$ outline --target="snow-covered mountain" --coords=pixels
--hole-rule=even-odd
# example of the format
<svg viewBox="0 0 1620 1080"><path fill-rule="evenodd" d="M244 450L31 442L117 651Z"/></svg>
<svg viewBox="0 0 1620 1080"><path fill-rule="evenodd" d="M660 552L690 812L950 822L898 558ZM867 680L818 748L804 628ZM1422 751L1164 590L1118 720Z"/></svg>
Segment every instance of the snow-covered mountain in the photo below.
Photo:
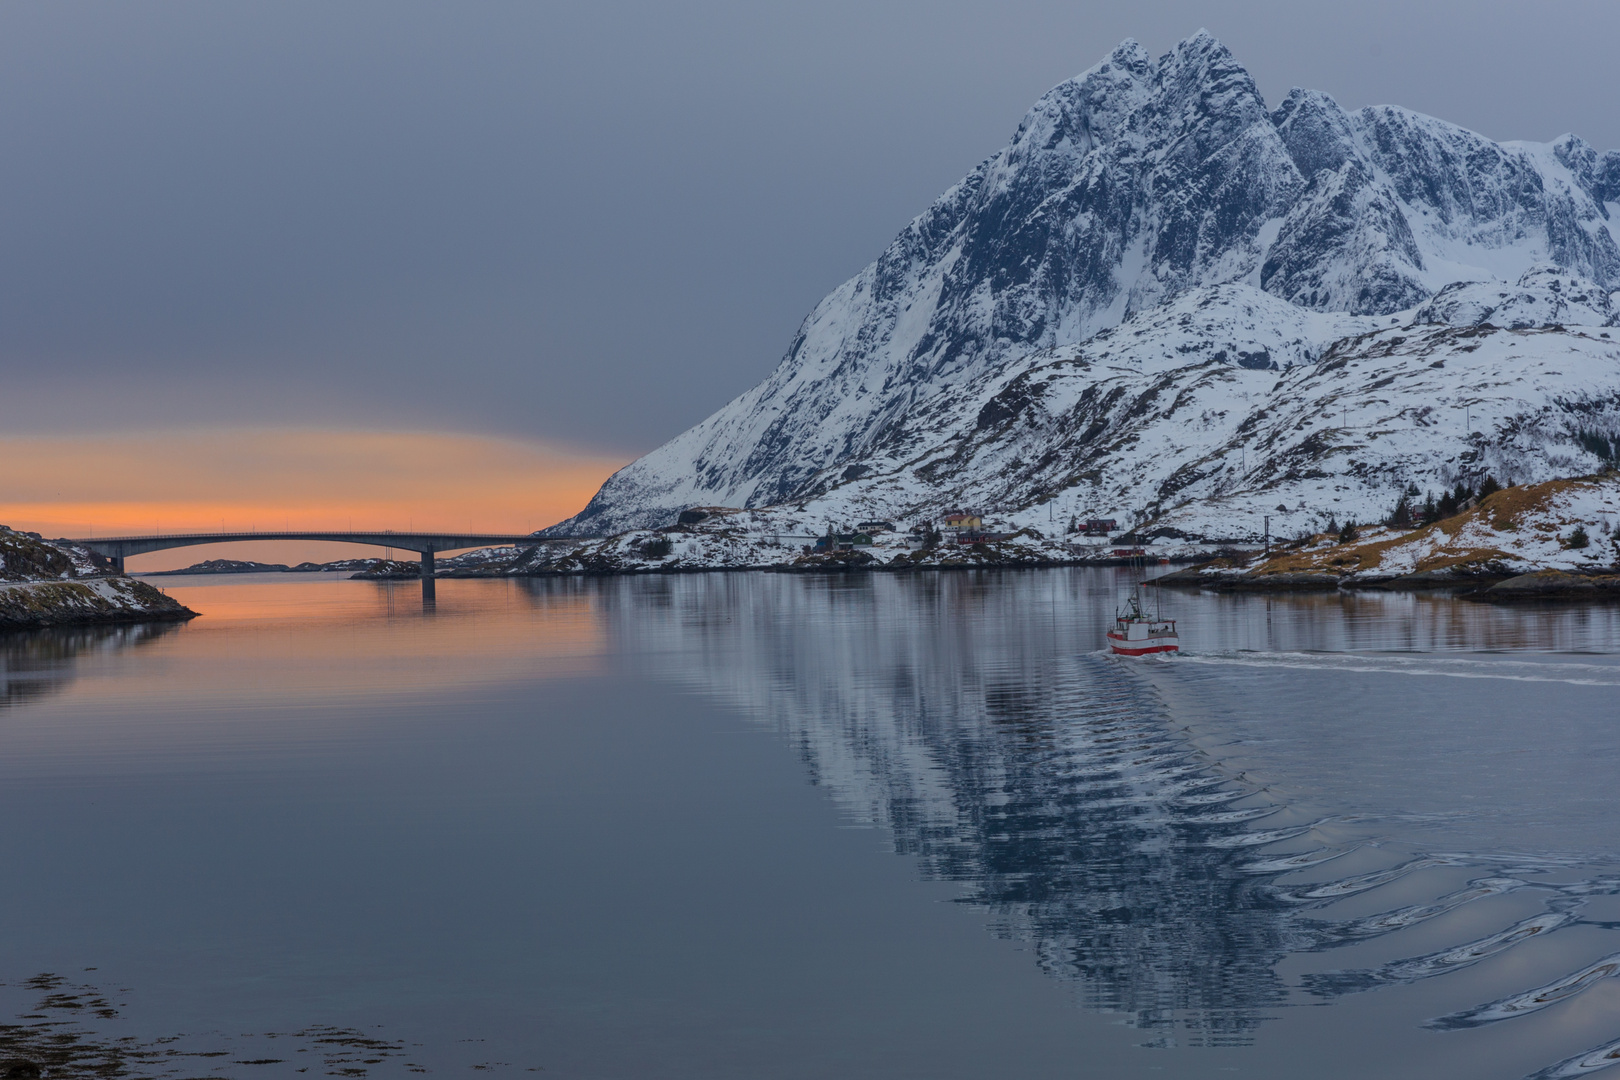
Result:
<svg viewBox="0 0 1620 1080"><path fill-rule="evenodd" d="M1005 513L1138 510L1158 518L1186 500L1238 496L1250 510L1273 501L1267 484L1293 473L1340 474L1353 457L1300 448L1276 430L1263 446L1233 441L1284 410L1304 416L1321 404L1315 367L1329 351L1389 399L1390 415L1469 395L1478 366L1433 360L1422 387L1399 388L1356 349L1406 355L1390 325L1539 327L1613 324L1612 291L1620 287L1620 151L1601 154L1571 135L1549 144L1499 143L1435 119L1384 105L1348 113L1323 94L1297 89L1269 112L1249 75L1217 40L1202 31L1157 60L1128 40L1097 66L1045 94L1024 119L1011 141L912 222L877 260L815 307L772 376L706 420L612 476L583 512L554 531L590 534L663 524L688 505L762 506L811 501L907 517L962 500ZM1497 392L1502 417L1542 416L1558 399L1584 401L1580 425L1542 425L1567 435L1570 464L1582 454L1579 434L1614 422L1613 378L1585 381L1620 364L1605 338L1560 330L1507 350L1520 360L1572 350L1584 359L1552 382ZM1017 426L1018 460L987 452L1042 387L1041 415L1052 418L1056 381L1075 420L1100 402L1175 396L1174 429L1196 413L1207 436L1164 447L1099 439L1129 418L1099 413L1078 430ZM1515 445L1497 428L1463 429L1424 444L1434 468L1410 461L1382 478L1421 483ZM1206 458L1236 449L1251 485L1221 488ZM1427 330L1424 348L1463 350L1470 337L1443 345ZM1126 374L1108 359L1129 354Z"/></svg>

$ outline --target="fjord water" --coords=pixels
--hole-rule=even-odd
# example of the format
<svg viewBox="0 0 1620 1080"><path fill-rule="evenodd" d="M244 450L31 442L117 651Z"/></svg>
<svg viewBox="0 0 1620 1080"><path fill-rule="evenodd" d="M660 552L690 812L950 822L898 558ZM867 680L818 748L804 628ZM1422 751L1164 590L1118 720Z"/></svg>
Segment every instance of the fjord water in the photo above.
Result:
<svg viewBox="0 0 1620 1080"><path fill-rule="evenodd" d="M439 583L432 607L413 585L268 577L162 579L200 618L186 626L46 633L0 638L1 992L17 1023L143 1049L132 1074L260 1077L529 1071L557 1077L1227 1076L1568 1077L1620 1058L1620 829L1613 792L1620 753L1620 611L1610 608L1501 609L1441 596L1164 597L1188 653L1145 663L1102 655L1102 631L1129 573L1097 569L836 576L742 574Z"/></svg>

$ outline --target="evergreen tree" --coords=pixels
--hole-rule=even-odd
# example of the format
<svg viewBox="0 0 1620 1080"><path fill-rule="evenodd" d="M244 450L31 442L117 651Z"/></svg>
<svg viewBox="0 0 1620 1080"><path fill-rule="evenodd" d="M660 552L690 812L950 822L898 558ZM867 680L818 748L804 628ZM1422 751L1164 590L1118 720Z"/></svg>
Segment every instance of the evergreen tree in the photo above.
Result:
<svg viewBox="0 0 1620 1080"><path fill-rule="evenodd" d="M1440 512L1432 493L1427 492L1421 515L1421 522L1425 525L1432 524L1440 518Z"/></svg>
<svg viewBox="0 0 1620 1080"><path fill-rule="evenodd" d="M1584 527L1578 525L1572 532L1566 541L1566 547L1573 549L1582 549L1588 547L1590 541L1588 534Z"/></svg>
<svg viewBox="0 0 1620 1080"><path fill-rule="evenodd" d="M1355 542L1359 537L1359 532L1355 522L1352 520L1347 522L1339 532L1338 539L1341 544L1346 544Z"/></svg>
<svg viewBox="0 0 1620 1080"><path fill-rule="evenodd" d="M1386 524L1395 527L1403 528L1411 526L1413 522L1413 515L1408 497L1403 493L1398 500L1392 512L1386 520Z"/></svg>
<svg viewBox="0 0 1620 1080"><path fill-rule="evenodd" d="M1494 476L1487 475L1481 483L1478 492L1478 497L1482 501L1490 495L1502 489L1501 486Z"/></svg>

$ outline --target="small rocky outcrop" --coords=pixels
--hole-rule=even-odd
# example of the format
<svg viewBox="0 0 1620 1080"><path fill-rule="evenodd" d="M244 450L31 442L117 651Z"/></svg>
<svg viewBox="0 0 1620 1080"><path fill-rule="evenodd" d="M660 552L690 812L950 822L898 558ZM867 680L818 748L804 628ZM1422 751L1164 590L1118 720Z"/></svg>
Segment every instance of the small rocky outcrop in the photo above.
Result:
<svg viewBox="0 0 1620 1080"><path fill-rule="evenodd" d="M149 584L121 575L108 575L102 570L106 561L68 540L49 541L34 533L23 532L0 526L0 631L64 625L186 620L197 614Z"/></svg>
<svg viewBox="0 0 1620 1080"><path fill-rule="evenodd" d="M120 576L83 580L0 584L0 631L92 623L132 623L154 621L183 621L194 617L198 614L146 582Z"/></svg>
<svg viewBox="0 0 1620 1080"><path fill-rule="evenodd" d="M1493 602L1508 603L1534 601L1598 600L1603 599L1620 600L1620 574L1578 574L1557 570L1545 570L1514 577L1496 583L1478 594L1478 598Z"/></svg>

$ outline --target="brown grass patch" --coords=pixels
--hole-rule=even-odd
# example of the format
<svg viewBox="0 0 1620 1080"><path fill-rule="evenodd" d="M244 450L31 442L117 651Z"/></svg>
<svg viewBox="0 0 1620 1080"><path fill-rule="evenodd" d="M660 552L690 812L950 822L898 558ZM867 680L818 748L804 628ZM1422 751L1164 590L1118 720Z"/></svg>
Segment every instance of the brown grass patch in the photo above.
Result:
<svg viewBox="0 0 1620 1080"><path fill-rule="evenodd" d="M1376 570L1390 549L1413 543L1433 543L1435 550L1417 562L1415 572L1468 568L1483 570L1514 557L1497 547L1449 548L1450 539L1474 522L1484 522L1495 532L1514 532L1520 528L1527 513L1544 509L1554 496L1579 487L1593 486L1601 482L1600 477L1583 477L1501 489L1468 511L1411 531L1355 543L1283 554L1253 570L1255 576L1294 573L1327 573L1345 575ZM1558 532L1557 524L1538 525L1543 531ZM1331 538L1328 534L1319 534L1312 543Z"/></svg>

